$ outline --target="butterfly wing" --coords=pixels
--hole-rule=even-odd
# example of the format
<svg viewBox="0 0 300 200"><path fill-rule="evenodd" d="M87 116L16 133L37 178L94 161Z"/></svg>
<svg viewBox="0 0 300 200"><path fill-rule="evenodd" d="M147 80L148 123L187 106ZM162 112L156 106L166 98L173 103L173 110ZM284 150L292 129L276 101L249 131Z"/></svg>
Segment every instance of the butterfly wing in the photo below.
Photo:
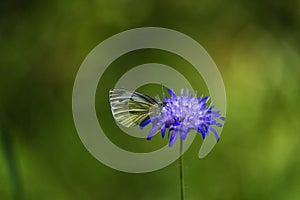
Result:
<svg viewBox="0 0 300 200"><path fill-rule="evenodd" d="M124 89L114 88L109 91L109 96L111 107L112 113L116 121L126 127L131 127L137 125L139 125L149 119L155 110L159 109L159 104L155 100L148 96L137 92Z"/></svg>

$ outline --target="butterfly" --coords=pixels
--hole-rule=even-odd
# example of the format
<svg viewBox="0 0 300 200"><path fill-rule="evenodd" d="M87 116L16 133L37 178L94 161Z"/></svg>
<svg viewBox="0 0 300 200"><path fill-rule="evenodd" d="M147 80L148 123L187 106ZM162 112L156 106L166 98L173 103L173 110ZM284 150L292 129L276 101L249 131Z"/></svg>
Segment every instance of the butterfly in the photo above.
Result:
<svg viewBox="0 0 300 200"><path fill-rule="evenodd" d="M109 99L113 116L116 121L122 125L126 127L132 127L137 125L141 126L149 123L152 116L158 116L165 104L166 103L161 102L157 95L156 100L144 94L126 89L120 88L114 88L109 91Z"/></svg>

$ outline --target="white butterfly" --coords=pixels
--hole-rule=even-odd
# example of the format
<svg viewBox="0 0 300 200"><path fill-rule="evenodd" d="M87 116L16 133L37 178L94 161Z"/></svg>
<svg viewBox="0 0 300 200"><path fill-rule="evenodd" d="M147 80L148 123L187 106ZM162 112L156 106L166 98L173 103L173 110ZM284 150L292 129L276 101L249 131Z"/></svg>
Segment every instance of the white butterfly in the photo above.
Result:
<svg viewBox="0 0 300 200"><path fill-rule="evenodd" d="M159 114L165 103L159 101L159 97L157 101L147 95L143 94L133 91L127 89L115 88L109 91L109 97L112 113L115 120L119 123L126 127L131 127L136 125L140 125L144 123L149 120L150 120L151 116Z"/></svg>

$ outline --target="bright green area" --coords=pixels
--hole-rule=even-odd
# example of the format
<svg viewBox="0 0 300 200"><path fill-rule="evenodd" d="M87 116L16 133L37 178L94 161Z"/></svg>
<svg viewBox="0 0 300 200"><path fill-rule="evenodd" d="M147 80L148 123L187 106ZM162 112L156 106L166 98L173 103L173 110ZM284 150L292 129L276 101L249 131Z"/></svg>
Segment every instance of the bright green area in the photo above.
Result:
<svg viewBox="0 0 300 200"><path fill-rule="evenodd" d="M299 114L300 90L300 1L211 1L207 0L203 1L133 1L129 0L113 1L20 1L15 0L0 2L0 136L0 199L73 199L122 199L126 200L179 199L179 178L177 162L159 171L146 174L129 174L116 171L105 166L91 156L80 141L73 122L71 104L72 87L78 69L87 54L99 43L112 35L128 29L146 26L164 27L180 31L190 36L200 43L209 53L217 65L223 77L227 94L227 119L220 141L208 157L199 161L197 155L202 141L200 134L184 156L185 192L187 200L231 200L235 199L290 200L300 199L300 132ZM101 123L106 129L114 130L117 135L108 135L110 139L120 147L139 152L145 152L158 148L167 142L157 137L153 138L153 142L132 138L120 132L111 115L106 91L112 87L121 75L136 65L151 62L163 63L175 68L185 75L197 90L207 94L207 90L201 77L197 76L190 65L175 55L160 50L142 50L126 54L114 62L105 73L98 88L96 97L98 117L106 116ZM152 95L161 92L159 85L147 85L139 90Z"/></svg>

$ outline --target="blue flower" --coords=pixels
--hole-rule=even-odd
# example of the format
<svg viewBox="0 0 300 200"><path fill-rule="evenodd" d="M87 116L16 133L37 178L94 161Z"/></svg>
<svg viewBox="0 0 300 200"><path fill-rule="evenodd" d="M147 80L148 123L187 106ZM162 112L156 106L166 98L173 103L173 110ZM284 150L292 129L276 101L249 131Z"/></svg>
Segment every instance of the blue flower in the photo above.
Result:
<svg viewBox="0 0 300 200"><path fill-rule="evenodd" d="M207 104L209 100L208 96L204 97L202 96L198 98L189 93L187 88L185 94L183 89L181 89L181 95L177 96L171 89L167 89L170 97L165 97L162 102L163 106L161 112L153 116L147 121L139 126L142 128L151 122L152 122L152 128L148 134L148 140L150 140L157 131L161 130L160 131L163 139L168 128L169 147L173 146L179 134L182 140L184 140L188 134L189 130L193 129L200 133L201 133L203 139L207 136L210 131L214 134L217 141L219 141L219 137L216 131L212 126L222 127L222 124L217 121L218 120L224 121L226 119L221 115L219 110L213 110L214 106L211 104L208 106Z"/></svg>

